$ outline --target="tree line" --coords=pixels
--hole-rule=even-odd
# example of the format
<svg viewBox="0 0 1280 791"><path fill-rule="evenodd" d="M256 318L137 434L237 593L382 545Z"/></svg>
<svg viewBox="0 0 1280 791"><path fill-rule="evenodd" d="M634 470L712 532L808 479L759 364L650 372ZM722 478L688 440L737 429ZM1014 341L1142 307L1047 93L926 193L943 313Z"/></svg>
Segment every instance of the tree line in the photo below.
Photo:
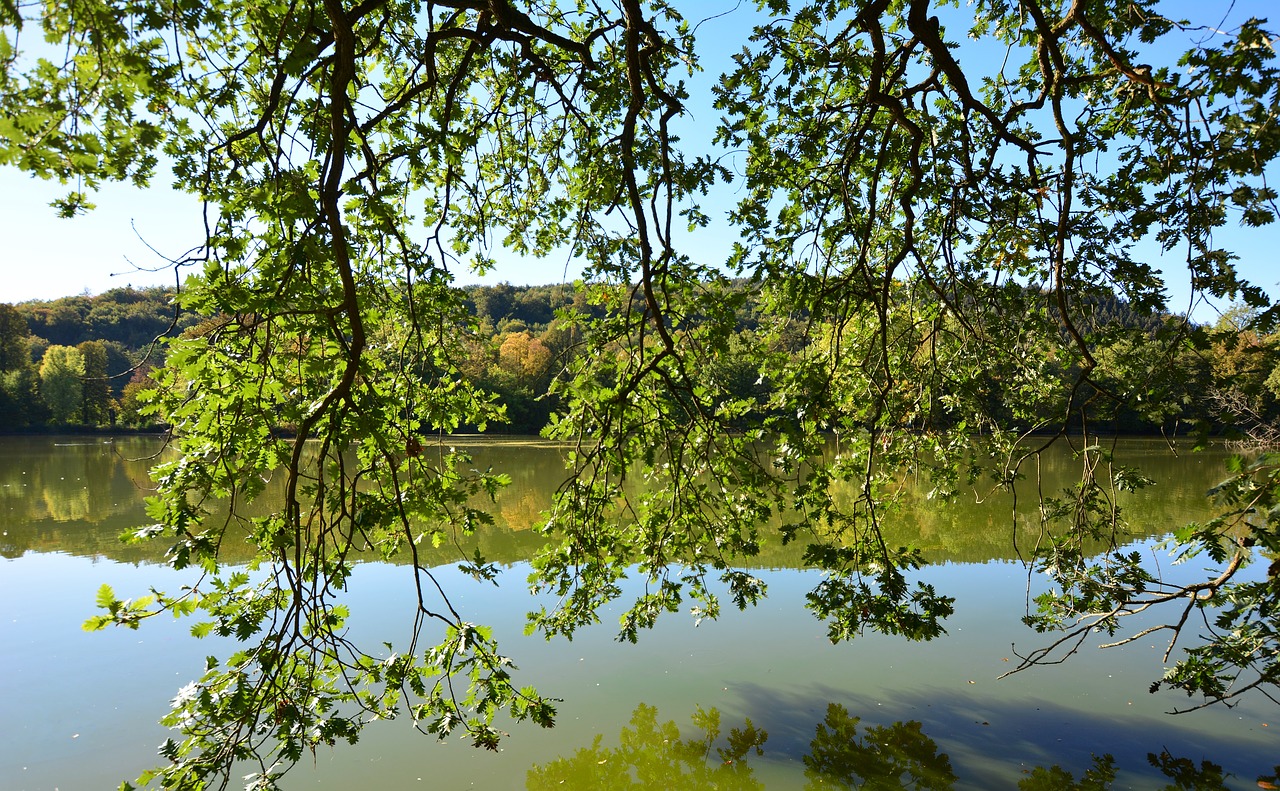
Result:
<svg viewBox="0 0 1280 791"><path fill-rule="evenodd" d="M142 394L156 386L150 373L163 364L168 338L207 332L217 319L176 308L173 288L118 288L103 293L0 305L0 431L161 428L162 422L144 412ZM1180 315L1156 315L1135 310L1122 297L1094 295L1082 311L1081 326L1097 349L1098 369L1088 388L1099 390L1136 376L1145 386L1105 414L1084 407L1070 419L1115 433L1183 433L1196 430L1265 446L1280 442L1280 332L1260 332L1251 326L1256 314L1243 306L1231 307L1213 324L1196 323ZM503 415L487 429L497 433L538 434L564 402L552 384L585 349L581 323L602 317L604 309L582 284L523 286L501 283L458 288L470 319L459 324L458 372L495 399ZM749 398L768 403L772 384L760 378L752 351L759 341L758 300L749 297L740 304L726 353L713 364L726 399ZM995 378L981 385L989 413L1001 416L1005 427L1025 430L1060 420L1061 401L1040 403L1031 413L1013 408L1021 397ZM822 338L811 333L782 343L793 357L822 344Z"/></svg>
<svg viewBox="0 0 1280 791"><path fill-rule="evenodd" d="M143 426L146 422L138 413L138 394L147 388L149 372L164 362L164 338L175 336L198 322L196 317L175 307L173 289L137 289L116 288L96 296L84 295L0 305L0 431Z"/></svg>

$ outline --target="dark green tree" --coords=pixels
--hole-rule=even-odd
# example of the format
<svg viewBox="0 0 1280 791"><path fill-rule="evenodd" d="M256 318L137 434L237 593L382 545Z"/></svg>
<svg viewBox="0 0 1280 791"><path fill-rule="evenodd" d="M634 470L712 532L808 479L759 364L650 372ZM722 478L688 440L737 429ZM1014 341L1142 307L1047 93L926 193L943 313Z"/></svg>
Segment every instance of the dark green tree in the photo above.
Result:
<svg viewBox="0 0 1280 791"><path fill-rule="evenodd" d="M87 425L102 425L112 421L112 401L109 376L108 349L102 341L92 340L82 342L75 347L81 354L84 370L82 381L82 409L79 421Z"/></svg>
<svg viewBox="0 0 1280 791"><path fill-rule="evenodd" d="M918 789L922 791L948 791L958 782L948 756L939 752L936 743L924 733L920 722L900 722L887 726L870 725L858 732L860 718L849 714L845 707L831 703L810 744L810 753L803 758L810 789L834 787L849 789Z"/></svg>
<svg viewBox="0 0 1280 791"><path fill-rule="evenodd" d="M30 359L29 344L30 333L26 321L12 305L0 304L0 430L11 430L24 427L31 423L39 401L36 379L36 370Z"/></svg>
<svg viewBox="0 0 1280 791"><path fill-rule="evenodd" d="M25 320L13 306L6 304L0 304L0 373L18 370L32 365L29 354L28 338L31 334Z"/></svg>

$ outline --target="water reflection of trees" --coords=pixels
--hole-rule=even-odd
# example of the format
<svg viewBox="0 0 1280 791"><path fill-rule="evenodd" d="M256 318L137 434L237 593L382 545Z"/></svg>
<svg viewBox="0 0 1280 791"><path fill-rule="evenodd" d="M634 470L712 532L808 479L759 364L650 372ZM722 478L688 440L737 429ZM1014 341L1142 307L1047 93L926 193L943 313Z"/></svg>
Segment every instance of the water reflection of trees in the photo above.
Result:
<svg viewBox="0 0 1280 791"><path fill-rule="evenodd" d="M9 535L0 538L0 554L12 557L31 550L106 556L126 562L162 562L168 543L125 546L118 541L119 534L146 521L141 502L149 486L147 471L161 442L151 437L122 437L107 445L99 438L5 438L0 460L0 503ZM498 493L496 502L478 501L469 504L494 514L495 526L437 548L421 547L429 564L452 564L478 547L490 561L507 564L528 560L544 542L542 537L530 529L550 506L552 494L565 477L561 449L545 442L464 442L476 468L505 472L512 484ZM1037 528L1028 514L1015 520L1010 497L1002 494L943 503L929 499L927 481L907 484L901 506L882 525L890 544L919 547L930 562L982 562L1016 557L1013 536L1032 543ZM1130 499L1128 506L1136 535L1159 534L1203 516L1191 504L1204 508L1204 492L1222 476L1222 457L1205 455L1157 464L1150 469L1161 485ZM765 541L752 566L770 568L803 567L804 542ZM1051 490L1067 485L1074 467L1046 456L1041 485ZM278 483L261 493L253 511L269 512L281 497ZM249 548L238 558L234 541L224 545L224 560L233 563L249 560ZM835 496L857 496L836 486ZM78 446L58 446L70 442L85 442Z"/></svg>
<svg viewBox="0 0 1280 791"><path fill-rule="evenodd" d="M112 446L99 443L94 445L57 447L48 456L46 463L35 468L35 482L40 490L42 502L49 519L59 522L85 521L94 523L103 521L114 512L116 504L109 501L110 488L100 487L99 482L110 480L117 465Z"/></svg>
<svg viewBox="0 0 1280 791"><path fill-rule="evenodd" d="M657 708L642 703L633 711L629 725L622 727L616 747L603 746L603 735L595 735L590 746L577 749L571 756L536 765L527 772L526 787L531 791L566 788L583 789L725 789L749 791L765 788L751 762L765 756L768 734L748 718L725 734L719 710L697 708L691 719L693 726L682 731L675 721L659 722ZM901 721L886 725L864 725L841 704L829 703L824 720L816 725L803 760L807 791L832 788L884 791L907 788L916 791L948 791L961 782L948 758L917 721ZM1020 791L1111 791L1120 773L1113 755L1096 756L1079 778L1059 765L1032 768L1017 784ZM1147 755L1147 763L1170 781L1160 791L1227 791L1227 772L1209 760L1195 761L1163 751ZM1275 788L1276 776L1257 778L1260 788Z"/></svg>
<svg viewBox="0 0 1280 791"><path fill-rule="evenodd" d="M994 559L1013 560L1019 558L1015 546L1030 549L1041 537L1038 504L1040 495L1057 496L1079 483L1080 465L1060 446L1040 457L1037 468L1015 483L1017 509L1014 494L981 480L948 503L933 499L933 484L926 479L903 480L898 503L881 528L889 545L917 546L929 562L983 562ZM1156 483L1136 492L1114 492L1132 539L1166 534L1186 524L1206 517L1206 493L1226 477L1226 452L1217 450L1174 457L1161 443L1151 440L1124 440L1119 455L1132 465L1140 460L1142 471ZM861 495L856 485L836 484L835 498L846 508ZM1099 543L1096 550L1103 551L1107 545Z"/></svg>
<svg viewBox="0 0 1280 791"><path fill-rule="evenodd" d="M35 437L27 438L4 438L0 454L0 509L4 522L4 534L0 539L0 554L14 558L28 551L58 551L81 555L106 555L129 563L148 559L148 553L122 547L117 537L124 528L137 526L144 517L141 501L149 485L149 457L160 445L153 437L128 437L113 441L100 438Z"/></svg>
<svg viewBox="0 0 1280 791"><path fill-rule="evenodd" d="M803 758L808 788L885 789L909 788L931 791L943 791L952 788L957 779L947 755L938 752L937 744L922 732L922 724L916 721L898 722L888 726L868 726L859 734L860 717L853 716L841 704L829 703L825 720L818 724L807 755Z"/></svg>
<svg viewBox="0 0 1280 791"><path fill-rule="evenodd" d="M712 788L736 791L756 791L763 788L746 759L750 753L760 754L768 735L746 719L742 728L732 728L721 744L720 712L713 708L708 711L699 708L692 717L696 735L684 739L675 721L659 723L656 708L641 703L632 714L629 725L622 728L617 747L603 747L602 736L597 735L590 746L579 749L570 757L557 759L529 770L525 786L532 791L548 791L552 789L685 789L695 791Z"/></svg>
<svg viewBox="0 0 1280 791"><path fill-rule="evenodd" d="M1117 770L1114 758L1109 755L1093 757L1093 766L1086 770L1078 781L1072 773L1056 765L1048 767L1037 767L1030 771L1029 775L1018 783L1020 791L1107 791L1116 780Z"/></svg>

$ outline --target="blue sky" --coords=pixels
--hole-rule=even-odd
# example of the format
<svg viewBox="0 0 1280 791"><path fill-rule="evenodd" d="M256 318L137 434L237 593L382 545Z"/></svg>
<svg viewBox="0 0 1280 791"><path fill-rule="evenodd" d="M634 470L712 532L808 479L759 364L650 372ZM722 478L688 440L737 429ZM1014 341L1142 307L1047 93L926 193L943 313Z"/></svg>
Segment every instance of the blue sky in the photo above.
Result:
<svg viewBox="0 0 1280 791"><path fill-rule="evenodd" d="M119 184L106 185L94 199L97 209L73 220L58 219L48 203L68 188L31 178L11 168L0 168L0 226L5 252L0 269L0 302L48 299L85 292L98 293L114 287L174 284L175 276L165 257L178 257L203 238L201 207L191 196L158 186L143 190ZM752 2L715 1L690 4L689 20L710 17L697 29L704 73L691 83L690 120L682 124L685 143L692 148L707 147L719 114L711 107L710 88L716 76L730 66L730 56L743 45L757 16ZM1280 228L1272 226L1262 229L1225 228L1217 238L1238 254L1241 273L1274 296L1280 296L1280 267L1273 262L1280 245ZM1249 16L1266 16L1272 4L1267 0L1216 2L1170 2L1170 13L1226 30ZM559 282L579 274L574 264L562 255L539 261L510 257L484 278L485 282L509 281L520 285ZM726 223L718 222L692 240L688 251L704 261L725 259L736 234ZM1153 246L1150 263L1164 269L1175 311L1188 308L1190 295L1184 269L1176 255L1161 260ZM736 200L737 185L728 185L706 200L708 213L722 215ZM1212 321L1214 308L1203 304L1194 309L1198 320ZM480 281L474 274L455 271L460 283ZM167 178L162 174L155 181L163 186Z"/></svg>

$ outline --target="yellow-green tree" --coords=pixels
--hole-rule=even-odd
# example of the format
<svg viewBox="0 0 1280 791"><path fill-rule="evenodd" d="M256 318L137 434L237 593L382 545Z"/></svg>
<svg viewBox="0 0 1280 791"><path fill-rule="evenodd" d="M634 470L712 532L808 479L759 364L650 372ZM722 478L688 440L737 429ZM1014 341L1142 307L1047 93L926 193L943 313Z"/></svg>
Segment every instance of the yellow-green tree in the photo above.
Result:
<svg viewBox="0 0 1280 791"><path fill-rule="evenodd" d="M40 368L40 392L52 415L52 421L60 425L74 421L82 414L83 400L83 381L85 366L82 353L75 347L52 345L45 351Z"/></svg>

